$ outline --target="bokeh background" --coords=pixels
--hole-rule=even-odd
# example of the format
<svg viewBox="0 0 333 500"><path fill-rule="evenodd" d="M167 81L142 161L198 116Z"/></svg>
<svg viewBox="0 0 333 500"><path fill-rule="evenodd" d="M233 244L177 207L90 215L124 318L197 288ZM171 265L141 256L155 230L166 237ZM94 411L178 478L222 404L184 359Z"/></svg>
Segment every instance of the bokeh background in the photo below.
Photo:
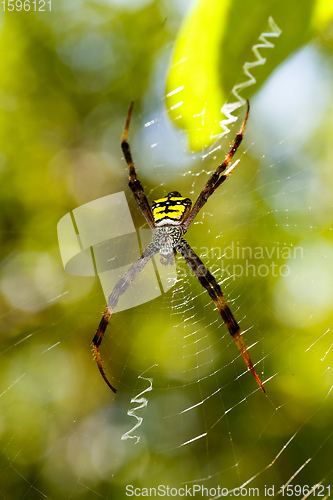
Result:
<svg viewBox="0 0 333 500"><path fill-rule="evenodd" d="M105 304L98 277L70 276L63 268L57 238L57 222L77 206L124 190L136 228L146 228L127 187L128 175L119 145L130 100L136 101L129 136L137 168L150 201L174 189L195 199L209 174L220 161L238 127L212 145L192 117L202 96L183 93L186 107L180 129L165 94L185 80L196 90L205 79L205 62L200 72L194 61L170 83L171 60L187 25L189 37L196 1L118 0L64 2L57 0L40 12L19 10L19 2L13 11L1 11L0 164L0 227L1 249L0 292L1 335L0 416L1 455L0 492L3 498L27 499L48 498L126 498L125 488L128 483L140 488L167 485L200 484L210 488L258 487L263 499L265 485L275 487L275 495L283 484L323 485L323 498L332 482L332 306L333 294L332 193L333 27L329 1L290 2L226 1L223 20L213 15L197 36L205 37L222 25L213 60L220 82L219 100L233 102L232 86L245 80L242 64L255 58L250 48L267 29L270 14L283 32L271 48L262 49L267 64L252 71L258 82L241 95L251 98L251 111L237 169L216 193L189 232L187 239L215 273L237 318L261 379L265 382L266 396L260 391L205 292L182 264L173 290L150 302L115 315L102 349L105 368L119 390L115 397L103 383L92 356L90 344ZM137 421L126 412L139 404L130 401L150 386L151 377L153 389L143 395L149 404L136 412L144 421L134 433L141 439L120 439ZM288 266L288 276L258 273L259 265L270 266L273 260L277 267ZM207 81L205 104L218 112L212 119L214 131L221 116ZM230 246L251 249L252 258L230 255ZM204 113L199 121L205 131L212 125ZM256 272L243 273L247 259ZM225 271L226 266L240 265L238 273ZM264 249L264 257L254 256L255 249ZM208 148L221 147L207 157ZM235 115L244 116L244 106Z"/></svg>

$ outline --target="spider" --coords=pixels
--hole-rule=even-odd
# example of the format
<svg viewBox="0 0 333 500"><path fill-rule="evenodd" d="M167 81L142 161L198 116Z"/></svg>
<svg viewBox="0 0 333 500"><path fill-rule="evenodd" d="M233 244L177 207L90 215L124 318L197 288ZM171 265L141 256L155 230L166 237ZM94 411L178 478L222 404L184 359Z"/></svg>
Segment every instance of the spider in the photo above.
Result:
<svg viewBox="0 0 333 500"><path fill-rule="evenodd" d="M99 349L108 324L120 297L129 287L133 281L152 257L159 253L165 264L171 261L177 252L183 257L201 284L207 291L226 325L238 348L247 366L264 392L266 392L255 370L243 340L239 326L232 313L215 278L184 238L189 227L209 198L226 179L239 162L238 160L228 168L229 163L241 143L249 112L249 103L247 100L247 111L239 132L236 136L223 162L209 178L193 206L191 200L182 196L178 191L169 192L166 196L154 201L151 206L147 199L142 186L137 176L127 138L133 106L133 101L129 109L121 144L124 157L129 169L129 186L140 209L152 231L152 241L138 259L118 281L108 298L107 306L96 333L92 341L95 358L100 372L105 382L113 392L117 391L109 381L103 368Z"/></svg>

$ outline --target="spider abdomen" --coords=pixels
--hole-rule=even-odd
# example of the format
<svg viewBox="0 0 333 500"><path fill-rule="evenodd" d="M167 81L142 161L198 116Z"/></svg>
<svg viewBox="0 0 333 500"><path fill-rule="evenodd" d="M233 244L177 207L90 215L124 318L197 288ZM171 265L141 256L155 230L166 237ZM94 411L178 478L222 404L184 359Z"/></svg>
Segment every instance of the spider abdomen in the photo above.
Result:
<svg viewBox="0 0 333 500"><path fill-rule="evenodd" d="M178 223L184 220L190 209L192 204L190 199L183 197L178 191L174 191L169 193L163 198L157 199L159 200L154 200L151 207L154 220L156 225L163 226L161 225L167 224Z"/></svg>
<svg viewBox="0 0 333 500"><path fill-rule="evenodd" d="M174 225L164 225L155 229L153 235L153 242L158 249L160 255L164 256L168 256L173 255L175 246L179 243L183 235L182 227Z"/></svg>

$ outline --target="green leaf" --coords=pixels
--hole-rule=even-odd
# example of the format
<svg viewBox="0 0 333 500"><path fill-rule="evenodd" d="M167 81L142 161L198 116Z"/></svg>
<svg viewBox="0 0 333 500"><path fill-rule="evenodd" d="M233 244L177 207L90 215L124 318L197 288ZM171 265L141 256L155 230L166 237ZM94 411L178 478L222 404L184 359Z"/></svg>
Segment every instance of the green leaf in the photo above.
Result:
<svg viewBox="0 0 333 500"><path fill-rule="evenodd" d="M171 118L179 127L188 131L190 150L199 151L211 144L216 136L222 132L220 121L225 118L221 111L222 105L226 102L235 102L236 98L231 94L233 87L249 80L249 76L244 73L244 64L261 60L261 64L251 68L250 73L256 81L240 91L240 96L246 100L258 89L277 66L296 49L308 42L311 37L323 29L332 16L332 2L328 0L303 0L301 5L299 0L268 0L264 2L256 2L252 0L199 0L194 9L185 20L176 41L172 63L166 86L166 103ZM279 37L264 36L273 30L268 18L272 18L282 32ZM257 52L252 50L258 43Z"/></svg>

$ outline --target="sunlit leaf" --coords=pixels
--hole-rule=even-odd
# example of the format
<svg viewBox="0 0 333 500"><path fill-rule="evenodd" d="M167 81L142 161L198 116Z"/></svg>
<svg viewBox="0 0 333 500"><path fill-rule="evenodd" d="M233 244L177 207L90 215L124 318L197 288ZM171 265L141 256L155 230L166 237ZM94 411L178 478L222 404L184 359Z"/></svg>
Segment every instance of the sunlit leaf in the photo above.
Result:
<svg viewBox="0 0 333 500"><path fill-rule="evenodd" d="M222 105L226 102L234 102L236 98L232 94L233 87L249 80L249 76L244 73L244 64L258 61L258 52L254 51L256 44L263 62L250 72L256 81L242 90L241 97L245 99L255 93L271 73L286 57L309 40L317 31L322 30L332 16L332 3L328 0L304 0L301 6L298 0L272 0L265 2L254 2L250 0L200 0L185 20L176 43L171 68L167 83L167 106L171 117L175 124L188 131L190 149L198 151L212 143L215 137L222 132L220 121L225 118L221 113ZM278 39L271 39L264 35L270 33L269 17L282 32ZM268 45L261 43L266 39Z"/></svg>

